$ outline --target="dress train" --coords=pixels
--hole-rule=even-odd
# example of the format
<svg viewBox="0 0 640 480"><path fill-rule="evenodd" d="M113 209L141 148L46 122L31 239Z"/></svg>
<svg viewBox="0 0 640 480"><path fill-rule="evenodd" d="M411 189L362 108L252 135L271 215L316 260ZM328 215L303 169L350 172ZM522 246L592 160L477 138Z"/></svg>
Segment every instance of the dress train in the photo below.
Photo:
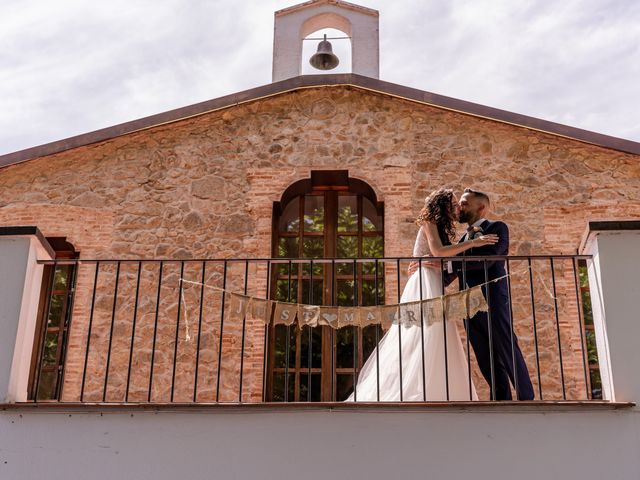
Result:
<svg viewBox="0 0 640 480"><path fill-rule="evenodd" d="M469 401L478 399L475 388L468 374L467 360L454 318L446 321L446 363L445 359L445 330L441 321L428 325L407 326L395 324L387 331L361 370L354 391L346 401L401 401L400 390L400 350L402 354L402 401ZM410 277L403 292L400 303L406 303L420 300L420 290L422 286L422 299L434 298L442 294L442 283L440 271L429 268L421 268ZM420 286L420 274L423 278Z"/></svg>

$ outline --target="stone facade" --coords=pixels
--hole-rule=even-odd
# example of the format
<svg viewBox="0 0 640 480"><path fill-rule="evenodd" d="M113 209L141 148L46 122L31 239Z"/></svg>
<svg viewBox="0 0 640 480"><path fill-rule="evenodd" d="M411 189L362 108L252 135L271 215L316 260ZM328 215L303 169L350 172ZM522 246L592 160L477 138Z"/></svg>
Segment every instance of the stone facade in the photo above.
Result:
<svg viewBox="0 0 640 480"><path fill-rule="evenodd" d="M36 224L47 236L65 236L86 259L191 259L271 256L272 205L292 182L309 177L311 170L349 169L349 175L367 182L385 204L385 256L399 256L411 253L416 228L412 222L428 192L444 184L460 191L468 185L491 194L494 206L491 218L502 218L511 228L511 254L574 254L587 220L637 218L640 214L640 160L637 156L557 136L348 87L332 87L293 91L0 169L0 225ZM122 400L126 384L130 384L130 401L146 401L151 355L154 359L153 401L186 401L193 396L197 337L200 345L198 401L215 401L220 383L219 400L238 400L240 363L243 370L242 400L257 401L261 398L263 379L264 326L252 320L245 325L227 323L220 342L220 293L207 290L200 337L197 333L198 312L184 311L178 335L174 321L180 304L178 262L164 265L161 309L156 309L158 264L143 264L139 301L134 314L137 264L121 264L119 291L132 293L117 305L111 317L116 264L103 263L97 298L91 296L95 263L81 266L65 375L65 400L79 400L91 307L94 312L85 382L85 400L100 401L107 383L107 400ZM572 264L560 261L555 267L557 292L553 295L548 263L534 267L535 293L540 302L535 333L532 324L527 276L513 279L515 325L537 390L538 374L548 398L562 398L560 375L564 375L568 398L585 396ZM251 265L250 292L263 296L266 290L266 265ZM222 262L207 265L206 284L221 286ZM229 265L231 287L241 289L245 265ZM184 288L186 306L198 301L199 287L188 284ZM201 265L187 263L182 277L200 280ZM131 374L127 372L134 315L137 322ZM526 265L514 261L513 271ZM485 384L474 370L478 386ZM246 356L239 359L243 342ZM556 319L554 299L560 308ZM393 287L386 294L395 299Z"/></svg>

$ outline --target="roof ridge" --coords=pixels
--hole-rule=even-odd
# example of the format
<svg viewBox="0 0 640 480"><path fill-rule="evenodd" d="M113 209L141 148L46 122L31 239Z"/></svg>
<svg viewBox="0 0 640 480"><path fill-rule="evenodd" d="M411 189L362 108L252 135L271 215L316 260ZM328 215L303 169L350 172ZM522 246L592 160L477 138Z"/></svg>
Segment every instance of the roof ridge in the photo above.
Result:
<svg viewBox="0 0 640 480"><path fill-rule="evenodd" d="M356 74L342 74L306 75L292 78L160 113L56 141L6 154L0 156L0 168L76 148L112 139L124 135L197 116L249 102L293 91L310 88L350 86L472 116L509 124L575 140L640 156L640 142L633 141L585 130L561 124L449 97Z"/></svg>

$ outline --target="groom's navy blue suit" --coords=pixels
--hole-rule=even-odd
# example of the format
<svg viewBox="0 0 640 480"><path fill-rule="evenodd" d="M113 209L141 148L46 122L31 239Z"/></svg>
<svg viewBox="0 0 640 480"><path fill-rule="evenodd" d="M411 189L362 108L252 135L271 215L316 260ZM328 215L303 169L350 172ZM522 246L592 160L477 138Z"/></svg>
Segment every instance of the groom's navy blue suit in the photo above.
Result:
<svg viewBox="0 0 640 480"><path fill-rule="evenodd" d="M473 317L465 322L470 342L473 348L481 371L488 384L492 385L491 357L493 357L493 380L495 384L495 396L490 397L499 400L511 400L510 379L516 388L517 398L521 400L533 400L534 394L526 364L518 344L516 336L512 333L507 278L497 281L481 288L489 306L489 315L485 312L479 312ZM485 274L485 261L453 262L454 274L458 276L461 290L468 287L470 288L505 275L505 262L501 260L486 260L486 277ZM496 234L499 238L498 243L470 249L460 255L477 256L508 255L509 245L509 233L507 225L501 221L492 222L485 220L480 226L483 234ZM492 348L488 336L491 329ZM466 240L464 235L459 242Z"/></svg>

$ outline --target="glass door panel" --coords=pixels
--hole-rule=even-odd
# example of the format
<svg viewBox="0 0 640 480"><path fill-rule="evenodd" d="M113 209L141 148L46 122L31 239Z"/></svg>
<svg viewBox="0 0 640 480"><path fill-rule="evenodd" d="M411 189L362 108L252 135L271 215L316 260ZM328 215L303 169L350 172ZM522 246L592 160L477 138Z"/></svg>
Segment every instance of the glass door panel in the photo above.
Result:
<svg viewBox="0 0 640 480"><path fill-rule="evenodd" d="M331 263L278 264L273 270L275 277L272 298L276 300L317 305L336 305L345 306L382 304L384 297L383 265L373 259L383 257L383 219L380 208L362 194L323 188L323 191L313 191L297 196L284 205L277 223L278 231L274 246L277 257L310 259L337 258L334 268ZM328 327L300 327L297 322L289 327L280 325L271 328L271 352L268 397L274 401L342 401L351 393L354 380L363 364L374 349L383 333L379 326L370 326L363 329L351 326L336 331ZM372 259L363 262L362 257Z"/></svg>

